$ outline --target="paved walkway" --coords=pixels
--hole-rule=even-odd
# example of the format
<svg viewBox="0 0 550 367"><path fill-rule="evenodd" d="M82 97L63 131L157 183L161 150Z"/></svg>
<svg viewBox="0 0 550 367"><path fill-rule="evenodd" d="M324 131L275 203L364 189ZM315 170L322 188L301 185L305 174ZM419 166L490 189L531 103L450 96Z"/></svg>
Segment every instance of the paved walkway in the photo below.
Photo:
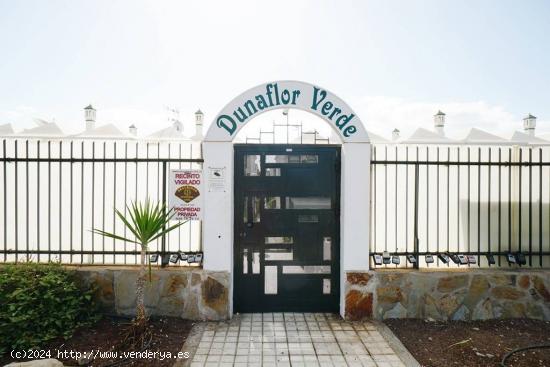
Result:
<svg viewBox="0 0 550 367"><path fill-rule="evenodd" d="M416 363L403 349L396 345L395 340L391 343L401 356L400 358L387 340L392 338L380 324L365 322L344 322L339 315L330 314L276 313L265 314L248 314L236 315L232 320L225 322L213 322L202 324L202 328L195 336L195 342L186 343L185 348L193 354L186 364L192 366L337 366L408 367Z"/></svg>

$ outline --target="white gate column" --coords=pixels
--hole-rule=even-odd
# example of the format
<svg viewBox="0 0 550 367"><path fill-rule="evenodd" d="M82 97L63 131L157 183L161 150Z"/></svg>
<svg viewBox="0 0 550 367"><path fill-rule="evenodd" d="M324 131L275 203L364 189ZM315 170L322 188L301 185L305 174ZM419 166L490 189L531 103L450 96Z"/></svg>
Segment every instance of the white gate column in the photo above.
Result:
<svg viewBox="0 0 550 367"><path fill-rule="evenodd" d="M345 296L346 272L356 271L363 272L369 270L370 203L370 143L343 143L342 149L341 196L341 206L340 221L341 225L340 250L341 259L340 278L340 314L344 317L345 305Z"/></svg>
<svg viewBox="0 0 550 367"><path fill-rule="evenodd" d="M202 228L204 257L203 268L207 270L232 272L233 268L233 179L234 175L233 170L233 147L232 142L213 142L205 141L203 144L203 151L204 159L203 168L205 177L204 198L203 229ZM209 176L210 168L222 169L225 174L225 191L210 190L210 180Z"/></svg>

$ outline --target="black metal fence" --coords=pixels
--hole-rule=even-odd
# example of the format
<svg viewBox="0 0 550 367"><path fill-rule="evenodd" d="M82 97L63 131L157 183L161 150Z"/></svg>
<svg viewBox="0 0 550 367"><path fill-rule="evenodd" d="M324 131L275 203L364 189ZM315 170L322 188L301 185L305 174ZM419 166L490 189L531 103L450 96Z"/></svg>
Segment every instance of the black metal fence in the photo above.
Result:
<svg viewBox="0 0 550 367"><path fill-rule="evenodd" d="M517 266L550 267L550 147L509 146L491 147L453 146L373 145L371 159L371 228L370 249L372 266L407 267L454 266ZM0 262L57 260L69 264L137 264L139 250L132 244L93 235L90 229L95 228L127 234L127 230L116 217L113 208L126 212L125 204L133 200L164 200L166 196L166 175L170 168L202 168L201 144L186 142L152 142L72 140L63 141L4 139L0 148ZM194 253L202 251L200 221L188 223L154 243L148 251L152 254L168 255L181 252Z"/></svg>
<svg viewBox="0 0 550 367"><path fill-rule="evenodd" d="M371 237L370 241L371 261L372 266L401 267L450 266L517 266L550 267L550 147L509 146L503 147L378 145L372 147L371 184Z"/></svg>
<svg viewBox="0 0 550 367"><path fill-rule="evenodd" d="M1 222L0 239L0 258L3 262L56 260L69 264L138 264L139 250L134 244L94 235L90 230L96 228L125 235L131 235L115 215L114 208L126 213L126 204L131 201L148 199L165 202L168 170L178 168L201 168L202 162L200 144L180 142L153 143L124 141L53 141L4 139L1 146L0 193ZM171 254L182 252L194 253L202 251L200 222L196 221L186 223L177 230L165 235L150 246L149 253L163 255L165 259Z"/></svg>

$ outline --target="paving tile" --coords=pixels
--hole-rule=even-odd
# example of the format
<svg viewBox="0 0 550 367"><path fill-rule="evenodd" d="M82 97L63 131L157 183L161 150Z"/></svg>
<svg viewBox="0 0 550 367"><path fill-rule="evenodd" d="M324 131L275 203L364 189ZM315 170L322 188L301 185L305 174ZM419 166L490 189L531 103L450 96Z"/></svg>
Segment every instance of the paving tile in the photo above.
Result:
<svg viewBox="0 0 550 367"><path fill-rule="evenodd" d="M203 354L199 355L195 354L193 358L193 362L205 362L207 358L207 356L206 354L202 355Z"/></svg>
<svg viewBox="0 0 550 367"><path fill-rule="evenodd" d="M314 347L317 355L342 355L342 351L337 343L314 343Z"/></svg>
<svg viewBox="0 0 550 367"><path fill-rule="evenodd" d="M255 366L278 367L282 366L329 367L341 366L384 367L406 367L391 348L374 324L367 322L360 323L343 321L338 315L319 313L257 313L238 315L229 322L212 322L205 325L204 331L190 366Z"/></svg>

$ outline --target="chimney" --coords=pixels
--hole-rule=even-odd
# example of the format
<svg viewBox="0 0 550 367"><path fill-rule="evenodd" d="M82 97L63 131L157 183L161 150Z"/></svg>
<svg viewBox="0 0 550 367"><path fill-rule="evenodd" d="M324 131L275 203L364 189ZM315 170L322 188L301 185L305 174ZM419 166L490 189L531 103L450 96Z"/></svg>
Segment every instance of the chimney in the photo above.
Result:
<svg viewBox="0 0 550 367"><path fill-rule="evenodd" d="M398 140L399 140L400 136L400 130L399 130L396 128L395 128L392 133L392 141L394 141L394 142Z"/></svg>
<svg viewBox="0 0 550 367"><path fill-rule="evenodd" d="M85 113L86 131L90 131L94 129L95 128L96 116L96 110L91 106L93 105L88 105L88 106L84 108Z"/></svg>
<svg viewBox="0 0 550 367"><path fill-rule="evenodd" d="M534 116L529 113L523 120L523 124L524 130L528 135L533 136L535 135L536 121L536 117Z"/></svg>
<svg viewBox="0 0 550 367"><path fill-rule="evenodd" d="M195 112L195 137L194 135L195 140L202 140L203 136L203 114L201 110L200 109Z"/></svg>
<svg viewBox="0 0 550 367"><path fill-rule="evenodd" d="M435 132L441 136L445 136L444 135L445 115L446 114L439 110L434 116L434 128Z"/></svg>
<svg viewBox="0 0 550 367"><path fill-rule="evenodd" d="M129 132L133 137L137 136L137 127L133 124L129 126Z"/></svg>

